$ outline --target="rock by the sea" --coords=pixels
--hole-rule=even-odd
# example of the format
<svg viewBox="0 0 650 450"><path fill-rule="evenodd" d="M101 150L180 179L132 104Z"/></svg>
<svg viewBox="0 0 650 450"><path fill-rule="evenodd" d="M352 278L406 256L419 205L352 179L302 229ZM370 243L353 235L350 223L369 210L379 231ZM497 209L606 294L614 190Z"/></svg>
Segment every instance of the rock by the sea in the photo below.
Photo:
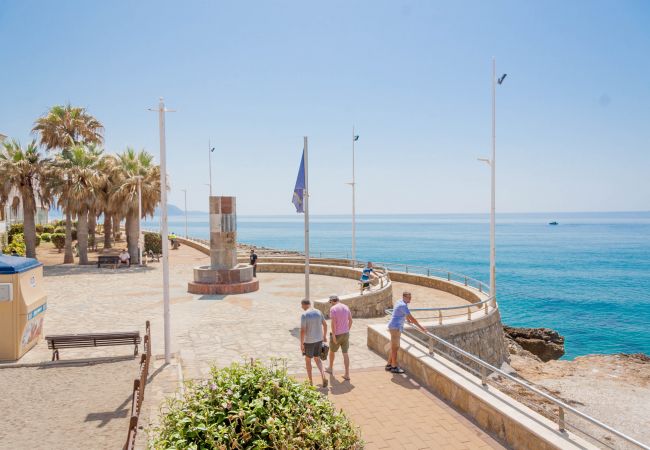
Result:
<svg viewBox="0 0 650 450"><path fill-rule="evenodd" d="M517 344L526 351L531 353L544 362L557 359L564 355L565 351L564 346L564 337L560 335L557 331L547 328L524 328L504 326L505 337Z"/></svg>

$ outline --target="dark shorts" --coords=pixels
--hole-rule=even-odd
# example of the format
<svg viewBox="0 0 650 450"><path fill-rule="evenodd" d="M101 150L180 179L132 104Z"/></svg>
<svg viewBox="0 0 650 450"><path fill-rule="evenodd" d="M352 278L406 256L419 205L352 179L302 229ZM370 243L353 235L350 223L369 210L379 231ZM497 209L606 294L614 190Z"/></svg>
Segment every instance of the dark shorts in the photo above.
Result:
<svg viewBox="0 0 650 450"><path fill-rule="evenodd" d="M322 341L317 341L319 342L309 343L304 343L305 352L305 356L312 358L317 357L319 357L321 351Z"/></svg>

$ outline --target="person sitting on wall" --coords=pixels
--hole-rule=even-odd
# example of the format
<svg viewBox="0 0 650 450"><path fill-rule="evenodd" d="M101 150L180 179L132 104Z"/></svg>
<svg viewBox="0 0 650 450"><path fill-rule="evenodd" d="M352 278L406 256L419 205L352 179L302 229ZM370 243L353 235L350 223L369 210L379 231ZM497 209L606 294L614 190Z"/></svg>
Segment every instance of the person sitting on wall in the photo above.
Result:
<svg viewBox="0 0 650 450"><path fill-rule="evenodd" d="M171 243L173 251L179 248L180 246L180 244L177 239L177 236L172 232L168 237Z"/></svg>
<svg viewBox="0 0 650 450"><path fill-rule="evenodd" d="M370 285L373 280L379 279L373 267L373 263L369 261L364 269L363 269L360 281L362 285L361 292L363 295L363 290L370 289Z"/></svg>
<svg viewBox="0 0 650 450"><path fill-rule="evenodd" d="M122 250L119 255L120 265L124 264L128 267L130 267L130 256L129 252L125 249L122 249Z"/></svg>

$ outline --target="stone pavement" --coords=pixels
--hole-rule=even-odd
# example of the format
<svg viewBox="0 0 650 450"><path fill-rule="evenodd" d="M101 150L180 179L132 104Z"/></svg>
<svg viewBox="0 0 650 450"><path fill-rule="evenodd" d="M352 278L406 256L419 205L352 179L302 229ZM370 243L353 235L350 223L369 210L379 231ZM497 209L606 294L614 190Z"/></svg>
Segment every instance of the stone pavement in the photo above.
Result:
<svg viewBox="0 0 650 450"><path fill-rule="evenodd" d="M170 283L172 351L175 356L173 364L165 367L158 358L152 369L144 407L150 419L155 416L162 399L177 390L179 372L185 380L205 377L211 365L220 367L251 358L267 361L273 358L284 358L290 373L304 375L304 361L299 349L300 300L303 296L304 274L259 273L260 290L249 294L222 296L200 296L187 293L187 282L192 279L193 266L209 264L209 257L184 245L179 250L170 251ZM164 352L163 329L162 274L160 263L152 263L148 266L117 269L61 265L45 267L45 288L48 295L48 308L45 319L45 334L59 334L132 330L144 331L145 320L151 320L154 355L160 357ZM351 335L350 359L353 370L383 367L386 359L368 349L366 342L368 324L385 322L383 318L373 319L355 319ZM413 307L462 305L468 302L450 294L424 287L393 283L395 297L407 289L414 293ZM311 291L314 298L357 291L357 280L315 275L311 277ZM132 346L70 349L61 350L61 360L132 355ZM407 403L438 415L442 404L433 402L421 391L402 388L398 391L388 391L396 404ZM386 377L383 370L377 374L359 375L355 372L353 394L375 399L386 398L378 389L379 381L371 377ZM50 360L51 354L45 342L41 342L17 363L39 363ZM329 395L335 402L354 397L339 397L333 389ZM437 416L427 416L428 427L435 426ZM342 357L336 360L335 370L342 370ZM377 414L384 412L380 404L374 404ZM371 423L360 419L362 425L372 430ZM353 414L355 401L345 407ZM454 412L445 406L449 418ZM473 434L462 433L462 439Z"/></svg>
<svg viewBox="0 0 650 450"><path fill-rule="evenodd" d="M344 381L340 376L330 377L330 386L327 390L321 389L337 407L343 409L350 419L361 428L362 436L368 449L477 449L504 448L470 421L405 375L389 374L381 368L352 371L350 382Z"/></svg>

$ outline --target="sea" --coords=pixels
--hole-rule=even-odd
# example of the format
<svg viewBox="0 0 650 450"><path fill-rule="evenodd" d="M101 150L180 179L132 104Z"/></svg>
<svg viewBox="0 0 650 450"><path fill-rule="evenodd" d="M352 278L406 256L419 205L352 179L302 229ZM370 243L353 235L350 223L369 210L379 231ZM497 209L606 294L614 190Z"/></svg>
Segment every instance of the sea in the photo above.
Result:
<svg viewBox="0 0 650 450"><path fill-rule="evenodd" d="M566 360L587 354L606 353L650 353L650 212L497 214L496 231L497 296L504 324L513 326L553 328L565 336ZM357 259L398 263L447 270L489 283L489 216L485 214L421 214L415 215L357 215ZM238 242L271 248L304 251L303 215L289 216L238 216ZM351 217L342 216L312 216L310 222L310 247L313 255L350 256L351 246ZM203 213L188 214L188 236L208 239L208 215ZM169 229L179 235L185 235L185 216L169 216ZM155 218L146 225L156 228L159 220Z"/></svg>

